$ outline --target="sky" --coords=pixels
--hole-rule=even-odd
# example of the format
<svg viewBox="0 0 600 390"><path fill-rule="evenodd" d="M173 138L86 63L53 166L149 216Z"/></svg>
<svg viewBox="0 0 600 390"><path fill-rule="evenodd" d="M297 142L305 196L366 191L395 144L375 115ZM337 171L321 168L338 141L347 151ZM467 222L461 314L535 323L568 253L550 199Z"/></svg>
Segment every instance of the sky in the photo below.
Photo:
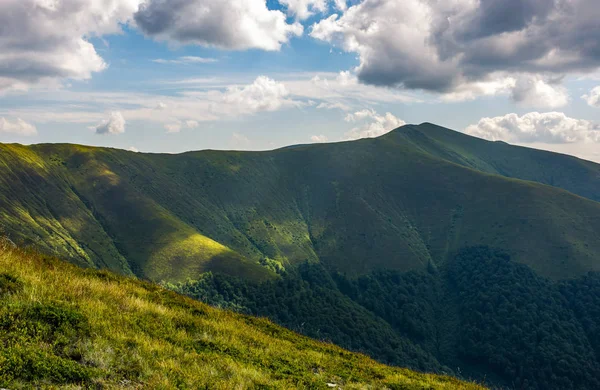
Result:
<svg viewBox="0 0 600 390"><path fill-rule="evenodd" d="M379 136L402 125L430 122L482 138L560 152L600 162L600 7L592 0L0 0L0 142L29 144L65 142L128 149L132 151L171 153L208 149L265 150L296 144L340 141Z"/></svg>

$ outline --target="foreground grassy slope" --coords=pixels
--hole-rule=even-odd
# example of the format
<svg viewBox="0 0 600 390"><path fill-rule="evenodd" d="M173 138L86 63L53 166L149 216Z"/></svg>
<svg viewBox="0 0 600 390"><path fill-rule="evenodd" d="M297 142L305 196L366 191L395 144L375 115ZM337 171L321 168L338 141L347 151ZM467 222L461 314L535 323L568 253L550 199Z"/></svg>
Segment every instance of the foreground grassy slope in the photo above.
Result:
<svg viewBox="0 0 600 390"><path fill-rule="evenodd" d="M21 388L82 385L109 388L208 388L212 389L255 388L327 388L328 382L347 389L359 388L396 389L478 389L482 387L451 378L417 373L408 370L383 366L363 356L303 337L264 320L218 310L150 284L112 274L106 271L85 270L50 257L8 248L0 243L0 387Z"/></svg>
<svg viewBox="0 0 600 390"><path fill-rule="evenodd" d="M80 263L102 267L158 281L183 281L210 270L255 280L273 279L275 271L305 262L320 263L350 275L363 275L376 269L415 270L443 264L451 253L465 246L484 245L503 248L517 261L527 264L541 274L554 279L574 277L600 268L596 254L600 252L600 204L554 187L498 176L485 161L471 157L470 136L457 142L426 137L421 130L409 137L410 125L380 138L334 144L302 146L266 152L229 152L207 151L173 155L141 154L118 150L65 145L38 145L32 146L0 145L0 224L13 241L32 245ZM430 145L454 148L454 160ZM449 138L456 137L450 130L434 129Z"/></svg>

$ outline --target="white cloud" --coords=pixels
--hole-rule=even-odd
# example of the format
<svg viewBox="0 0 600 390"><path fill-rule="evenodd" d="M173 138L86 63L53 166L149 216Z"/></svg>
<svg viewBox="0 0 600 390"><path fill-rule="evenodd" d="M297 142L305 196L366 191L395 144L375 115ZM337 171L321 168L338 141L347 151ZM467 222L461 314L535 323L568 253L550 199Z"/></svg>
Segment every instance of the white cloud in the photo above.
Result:
<svg viewBox="0 0 600 390"><path fill-rule="evenodd" d="M455 86L455 88L450 92L443 93L440 100L450 102L459 102L473 100L479 97L485 96L508 95L514 90L517 83L516 78L502 74L492 74L487 80L466 82Z"/></svg>
<svg viewBox="0 0 600 390"><path fill-rule="evenodd" d="M347 5L347 1L345 0L334 0L334 4L336 9L340 11L343 11L347 10L348 6Z"/></svg>
<svg viewBox="0 0 600 390"><path fill-rule="evenodd" d="M328 137L324 135L314 135L310 137L310 140L315 143L324 143L328 141Z"/></svg>
<svg viewBox="0 0 600 390"><path fill-rule="evenodd" d="M162 64L205 64L218 62L218 60L214 58L210 58L190 56L182 56L184 57L179 57L175 59L155 59L151 62Z"/></svg>
<svg viewBox="0 0 600 390"><path fill-rule="evenodd" d="M95 73L105 70L108 66L90 40L95 37L101 38L106 35L122 33L122 26L136 20L131 25L151 37L176 44L195 44L233 50L257 49L277 50L293 36L302 36L303 28L300 23L287 23L284 12L267 9L266 0L5 0L0 0L0 93L28 90L33 87L58 88L67 80L88 80ZM156 59L158 63L193 64L216 62L214 58L187 56L170 60Z"/></svg>
<svg viewBox="0 0 600 390"><path fill-rule="evenodd" d="M236 86L229 87L222 97L222 104L213 106L215 111L228 112L235 114L252 114L263 111L275 111L285 106L297 105L297 103L287 98L289 94L284 84L276 81L264 76L259 76L253 83L242 87Z"/></svg>
<svg viewBox="0 0 600 390"><path fill-rule="evenodd" d="M301 20L307 19L309 17L317 13L322 13L326 12L328 8L326 0L279 0L279 2L287 8L288 14L296 17Z"/></svg>
<svg viewBox="0 0 600 390"><path fill-rule="evenodd" d="M139 153L139 150L135 147L132 146L127 149L127 150L135 153Z"/></svg>
<svg viewBox="0 0 600 390"><path fill-rule="evenodd" d="M110 134L120 134L125 132L126 122L121 112L115 111L110 113L108 118L94 128L96 133L101 135Z"/></svg>
<svg viewBox="0 0 600 390"><path fill-rule="evenodd" d="M0 59L0 91L17 90L26 90L33 86L43 85L57 87L64 79L83 80L89 79L93 73L103 71L108 66L89 41L90 37L121 32L119 23L126 23L137 7L139 0L1 0L0 5Z"/></svg>
<svg viewBox="0 0 600 390"><path fill-rule="evenodd" d="M502 141L520 143L535 143L558 144L588 142L600 143L600 124L589 121L571 118L560 112L548 112L544 113L532 112L521 116L513 113L498 117L481 119L477 124L469 126L464 130L467 134L493 141Z"/></svg>
<svg viewBox="0 0 600 390"><path fill-rule="evenodd" d="M567 90L556 82L549 82L543 79L538 75L523 75L517 79L515 86L512 92L514 100L526 106L545 108L557 108L567 105L569 101L569 96Z"/></svg>
<svg viewBox="0 0 600 390"><path fill-rule="evenodd" d="M352 114L348 114L345 118L345 122L356 123L363 123L359 126L355 127L347 133L345 135L345 139L350 140L365 138L371 138L378 137L406 124L403 120L399 119L389 112L384 115L379 115L375 110L363 109Z"/></svg>
<svg viewBox="0 0 600 390"><path fill-rule="evenodd" d="M300 36L303 32L303 26L298 23L287 24L285 15L282 11L268 9L265 0L146 0L140 7L134 16L138 28L147 35L159 40L179 44L192 44L215 47L231 50L260 49L267 50L279 50L282 44L287 43L292 36Z"/></svg>
<svg viewBox="0 0 600 390"><path fill-rule="evenodd" d="M349 111L351 110L350 106L341 102L336 102L328 103L324 102L319 104L315 107L318 109L326 109L330 110L335 109L339 109L343 111Z"/></svg>
<svg viewBox="0 0 600 390"><path fill-rule="evenodd" d="M179 133L183 128L190 129L194 129L198 127L199 125L198 121L192 120L187 120L183 121L177 120L177 121L170 123L165 124L165 126L164 126L167 131L167 133Z"/></svg>
<svg viewBox="0 0 600 390"><path fill-rule="evenodd" d="M600 86L596 86L598 87L593 88L589 93L582 96L582 100L583 98L589 106L596 107L600 107Z"/></svg>
<svg viewBox="0 0 600 390"><path fill-rule="evenodd" d="M355 75L349 72L341 72L339 73L333 73L317 74L311 77L307 75L302 78L295 78L285 81L286 88L289 90L290 95L307 99L317 101L317 107L321 109L326 108L328 109L337 108L347 111L370 105L381 103L409 103L422 101L413 94L400 91L388 88L383 88L359 83Z"/></svg>
<svg viewBox="0 0 600 390"><path fill-rule="evenodd" d="M11 122L7 119L3 117L0 117L0 133L4 133L13 134L24 136L33 136L37 134L37 130L35 126L19 118Z"/></svg>
<svg viewBox="0 0 600 390"><path fill-rule="evenodd" d="M230 120L266 111L273 111L308 106L307 100L291 96L283 83L261 76L248 84L232 85L227 86L222 83L205 87L170 91L166 95L138 92L77 92L65 89L57 91L40 91L30 98L28 105L19 107L0 107L0 116L23 117L38 123L79 123L88 125L93 124L92 130L96 131L96 124L101 121L103 126L106 121L106 113L117 107L124 107L118 111L128 122L135 121L154 122L172 132L186 128L191 129L198 128L202 122L222 120ZM52 102L52 109L48 109L48 102Z"/></svg>
<svg viewBox="0 0 600 390"><path fill-rule="evenodd" d="M337 45L347 52L358 54L359 65L355 70L360 81L369 84L430 91L446 94L445 100L464 100L477 96L509 93L520 103L531 106L556 108L566 104L568 98L563 88L559 86L561 76L567 74L591 73L600 67L600 25L596 22L600 16L597 0L552 1L546 0L364 0L355 3L340 15L334 14L312 25L310 36ZM514 91L510 87L511 78L515 82Z"/></svg>

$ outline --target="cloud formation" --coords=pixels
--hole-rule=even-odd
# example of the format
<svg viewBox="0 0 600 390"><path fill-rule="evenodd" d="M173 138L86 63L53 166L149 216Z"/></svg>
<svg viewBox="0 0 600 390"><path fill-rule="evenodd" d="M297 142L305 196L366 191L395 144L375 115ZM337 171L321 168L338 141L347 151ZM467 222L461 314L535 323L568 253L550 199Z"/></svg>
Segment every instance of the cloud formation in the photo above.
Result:
<svg viewBox="0 0 600 390"><path fill-rule="evenodd" d="M91 42L91 38L121 33L123 25L128 24L137 28L146 35L171 44L194 44L231 50L259 49L276 51L292 37L302 35L304 27L298 22L288 23L284 12L268 9L265 0L0 0L0 94L12 91L25 91L36 86L59 87L66 80L88 80L95 73L105 70L108 65ZM216 62L213 58L187 56L174 59L156 59L156 63L185 64Z"/></svg>
<svg viewBox="0 0 600 390"><path fill-rule="evenodd" d="M600 143L600 124L585 120L571 118L560 112L548 112L544 113L533 112L520 116L513 113L498 117L481 119L477 124L467 127L464 133L492 141L502 141L520 143L533 143L562 144L586 142Z"/></svg>
<svg viewBox="0 0 600 390"><path fill-rule="evenodd" d="M382 0L365 0L350 7L341 16L334 14L312 26L311 37L340 45L345 51L359 54L360 63L356 70L360 81L369 84L417 89L446 93L453 93L471 83L493 81L503 77L517 77L521 75L543 75L546 81L537 81L528 87L522 84L514 93L514 98L528 101L532 95L542 95L541 100L556 106L565 101L560 93L548 80L572 72L589 72L600 67L600 24L596 23L600 16L600 8L595 0Z"/></svg>
<svg viewBox="0 0 600 390"><path fill-rule="evenodd" d="M168 123L164 126L167 131L167 133L178 133L183 129L193 129L197 128L199 125L198 121L192 120L186 120L184 121L178 120L172 123Z"/></svg>
<svg viewBox="0 0 600 390"><path fill-rule="evenodd" d="M313 15L317 13L321 13L326 12L328 8L326 0L279 0L280 4L286 7L288 14L294 16L300 20L304 20Z"/></svg>
<svg viewBox="0 0 600 390"><path fill-rule="evenodd" d="M284 84L271 79L265 76L259 76L252 84L241 86L233 86L229 87L222 97L222 104L212 106L215 111L230 112L237 115L242 114L252 114L265 111L275 111L285 106L292 106L298 103L288 98L289 93Z"/></svg>
<svg viewBox="0 0 600 390"><path fill-rule="evenodd" d="M120 112L115 111L110 113L108 118L101 123L95 127L96 134L102 135L106 135L113 134L111 135L121 134L125 132L126 121Z"/></svg>
<svg viewBox="0 0 600 390"><path fill-rule="evenodd" d="M33 136L37 134L37 130L35 126L19 118L13 121L10 121L4 117L0 117L0 133L13 134L23 136Z"/></svg>
<svg viewBox="0 0 600 390"><path fill-rule="evenodd" d="M62 79L86 80L90 78L93 73L103 71L108 66L89 41L90 37L116 33L120 31L119 23L125 23L137 7L138 0L63 0L59 1L41 0L1 0L0 5L0 91L25 90L36 85L58 85Z"/></svg>
<svg viewBox="0 0 600 390"><path fill-rule="evenodd" d="M345 122L356 123L361 123L361 125L355 127L347 133L345 135L346 140L353 140L363 138L372 138L377 137L406 124L403 120L399 119L389 112L384 115L379 115L375 110L365 109L364 110L358 111L352 114L348 114L345 118Z"/></svg>
<svg viewBox="0 0 600 390"><path fill-rule="evenodd" d="M265 0L145 0L134 15L137 26L146 35L162 41L180 44L193 44L214 47L231 50L260 49L273 51L277 50L293 36L300 36L303 32L303 26L298 23L287 23L285 14L281 11L268 9Z"/></svg>
<svg viewBox="0 0 600 390"><path fill-rule="evenodd" d="M525 106L534 107L549 108L553 109L567 105L569 101L569 96L567 90L563 86L559 85L560 80L555 80L547 81L540 77L535 75L522 76L518 77L512 91L512 96L515 101Z"/></svg>
<svg viewBox="0 0 600 390"><path fill-rule="evenodd" d="M594 107L599 107L600 109L600 86L596 86L598 87L593 88L589 93L582 96L582 99L584 99L588 105Z"/></svg>

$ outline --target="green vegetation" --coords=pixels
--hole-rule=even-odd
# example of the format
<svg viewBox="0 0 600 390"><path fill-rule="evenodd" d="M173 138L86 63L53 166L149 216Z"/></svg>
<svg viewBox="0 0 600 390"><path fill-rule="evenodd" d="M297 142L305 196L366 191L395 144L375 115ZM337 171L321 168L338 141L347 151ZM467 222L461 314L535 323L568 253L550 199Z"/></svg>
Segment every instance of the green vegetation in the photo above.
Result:
<svg viewBox="0 0 600 390"><path fill-rule="evenodd" d="M85 270L48 256L0 247L0 387L18 388L142 388L215 389L250 388L259 389L328 388L327 384L332 383L343 389L373 388L382 389L481 389L481 387L451 378L413 372L405 369L386 367L362 355L347 352L337 347L308 339L264 320L215 309L152 284L116 275L106 271Z"/></svg>
<svg viewBox="0 0 600 390"><path fill-rule="evenodd" d="M174 290L215 306L272 319L279 324L314 338L325 340L352 350L366 353L385 363L412 368L427 372L452 373L449 368L441 366L434 357L410 341L395 333L393 328L383 320L353 301L338 290L332 279L320 265L301 264L297 270L285 275L283 279L257 284L248 283L240 279L234 279L221 275L205 274L200 280L166 286Z"/></svg>
<svg viewBox="0 0 600 390"><path fill-rule="evenodd" d="M552 282L535 274L529 267L514 262L503 252L483 247L475 247L462 250L441 268L415 272L379 271L356 278L349 278L339 273L329 273L319 265L303 264L297 272L286 274L281 280L255 284L224 276L205 275L201 281L181 283L171 288L214 305L222 305L246 313L266 316L278 323L313 337L331 341L346 348L366 353L381 361L428 371L443 372L486 381L493 386L526 389L596 389L600 387L600 362L598 330L600 326L600 276L596 274L563 282Z"/></svg>
<svg viewBox="0 0 600 390"><path fill-rule="evenodd" d="M428 123L417 126L407 125L400 131L393 132L385 136L392 139L396 142L408 142L415 147L436 157L484 172L515 178L532 181L561 188L576 194L593 200L600 201L600 165L571 156L545 151L515 146L502 142L491 142L470 136Z"/></svg>
<svg viewBox="0 0 600 390"><path fill-rule="evenodd" d="M489 382L494 385L526 389L595 389L600 387L600 278L595 272L600 271L600 165L557 154L480 140L430 124L404 126L379 138L332 144L304 145L267 152L202 151L175 155L144 154L74 145L0 145L0 233L19 246L33 248L90 269L83 271L32 255L28 261L20 254L3 255L46 270L41 274L8 262L0 275L1 321L9 349L0 356L5 366L30 376L4 378L12 383L51 382L125 384L147 383L153 386L196 386L201 377L220 380L223 388L232 385L318 386L329 380L392 386L387 370L365 359L357 374L340 359L323 371L313 351L340 351L306 340L265 322L214 310L173 295L155 286L94 269L101 268L161 284L216 306L268 318L300 333L367 354L381 362ZM39 286L63 283L75 292L57 287L55 292ZM311 346L307 352L285 343ZM114 306L126 311L113 319ZM106 293L113 307L101 302ZM214 354L227 357L215 364ZM364 359L343 353L343 359Z"/></svg>
<svg viewBox="0 0 600 390"><path fill-rule="evenodd" d="M528 265L541 275L557 280L600 270L600 242L596 239L600 226L600 204L557 188L507 177L526 179L559 186L592 199L600 193L600 166L560 155L479 140L431 125L405 126L380 138L333 144L300 146L267 152L230 152L208 151L171 155L141 154L119 150L67 145L0 145L0 225L11 239L22 246L30 245L82 265L100 267L160 282L181 282L207 271L259 281L276 278L278 273L304 262L319 263L357 277L379 269L407 271L442 265L452 253L466 246L485 245L502 248L515 260Z"/></svg>

